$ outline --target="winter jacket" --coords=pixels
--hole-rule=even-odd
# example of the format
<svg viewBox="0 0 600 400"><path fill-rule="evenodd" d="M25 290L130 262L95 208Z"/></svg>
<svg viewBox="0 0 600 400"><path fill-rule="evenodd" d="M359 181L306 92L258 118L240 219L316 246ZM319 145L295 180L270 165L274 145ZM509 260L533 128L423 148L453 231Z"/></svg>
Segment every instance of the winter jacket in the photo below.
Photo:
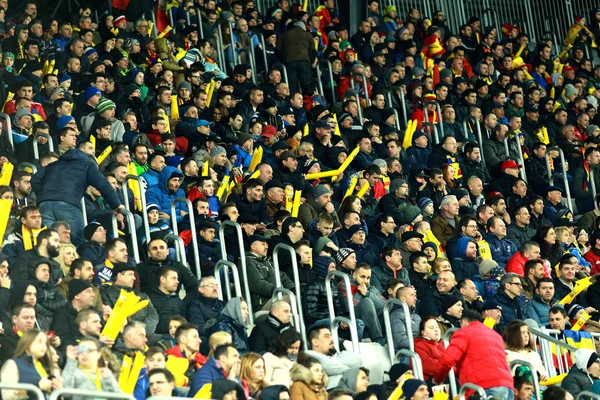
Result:
<svg viewBox="0 0 600 400"><path fill-rule="evenodd" d="M146 191L146 200L147 204L153 203L159 206L161 212L171 215L171 201L176 198L185 197L185 193L183 189L179 188L177 189L176 193L172 193L167 187L169 179L175 176L179 176L183 180L183 173L174 167L166 166L161 172L159 178L159 184L151 187ZM182 211L188 212L184 203L180 202L176 206L177 222L179 223L183 220Z"/></svg>
<svg viewBox="0 0 600 400"><path fill-rule="evenodd" d="M246 256L248 282L250 289L252 305L253 310L260 310L272 298L275 288L277 288L275 270L270 258L266 257L262 257L247 251ZM281 274L281 283L283 287L290 290L294 290L294 283L290 280L286 274Z"/></svg>
<svg viewBox="0 0 600 400"><path fill-rule="evenodd" d="M290 323L283 323L277 319L274 315L269 314L265 320L255 326L252 330L249 340L249 346L252 351L262 354L267 351L272 344L276 342L276 340L282 332L288 329L293 329Z"/></svg>
<svg viewBox="0 0 600 400"><path fill-rule="evenodd" d="M469 382L486 389L499 386L513 389L513 377L506 361L504 343L501 336L478 321L474 321L454 333L448 347L439 360L434 377L434 382L443 382L451 368L458 367L460 382Z"/></svg>
<svg viewBox="0 0 600 400"><path fill-rule="evenodd" d="M159 183L159 179L160 173L150 168L140 176L145 180L147 184L146 188L156 185Z"/></svg>
<svg viewBox="0 0 600 400"><path fill-rule="evenodd" d="M164 334L169 332L169 322L171 318L176 315L185 315L185 309L183 301L176 292L172 294L166 294L156 288L148 294L148 295L158 315L158 322L155 333L160 334Z"/></svg>
<svg viewBox="0 0 600 400"><path fill-rule="evenodd" d="M233 201L238 209L240 215L253 215L258 217L258 221L266 224L270 223L267 209L265 200L263 198L259 201L251 203L248 201L245 195L240 196L231 196L229 201Z"/></svg>
<svg viewBox="0 0 600 400"><path fill-rule="evenodd" d="M31 276L35 277L35 268L42 262L50 263L50 282L56 284L63 276L60 266L54 259L47 259L39 254L37 247L34 247L33 249L20 253L16 258L9 271L9 275L12 280L21 281L31 280Z"/></svg>
<svg viewBox="0 0 600 400"><path fill-rule="evenodd" d="M420 303L419 312L422 317L433 316L438 316L442 314L442 300L444 296L449 295L454 295L462 299L463 298L456 286L452 288L449 292L443 293L439 292L436 286L436 282L435 281L431 283L431 295L422 298Z"/></svg>
<svg viewBox="0 0 600 400"><path fill-rule="evenodd" d="M523 304L523 300L519 297L512 299L506 294L505 290L500 289L494 298L502 308L502 313L501 318L499 324L502 330L510 322L517 319L524 320Z"/></svg>
<svg viewBox="0 0 600 400"><path fill-rule="evenodd" d="M167 38L158 38L155 42L156 47L156 51L160 58L161 63L163 64L163 68L168 70L175 71L179 71L184 68L179 66L176 58L170 51L167 44Z"/></svg>
<svg viewBox="0 0 600 400"><path fill-rule="evenodd" d="M491 179L490 175L484 164L480 161L478 162L470 160L466 155L462 154L459 158L459 163L464 182L466 183L469 178L473 176L479 177L482 181L482 183L490 183Z"/></svg>
<svg viewBox="0 0 600 400"><path fill-rule="evenodd" d="M557 301L558 300L552 299L549 304L547 303L536 293L533 298L525 303L523 306L523 310L524 318L528 319L532 319L536 321L539 326L546 326L550 324L549 317L549 311L552 306L554 306Z"/></svg>
<svg viewBox="0 0 600 400"><path fill-rule="evenodd" d="M103 245L99 243L91 241L88 241L77 248L77 252L80 258L86 258L90 260L93 266L94 265L102 264L106 258L106 253Z"/></svg>
<svg viewBox="0 0 600 400"><path fill-rule="evenodd" d="M200 336L205 337L207 336L207 329L206 325L208 321L216 317L221 313L225 306L225 304L220 300L216 298L212 300L201 295L193 300L187 308L187 318L189 322L197 326Z"/></svg>
<svg viewBox="0 0 600 400"><path fill-rule="evenodd" d="M305 295L303 296L304 314L306 321L306 325L309 326L322 319L330 318L328 306L325 282L325 278L316 277L315 280L307 285ZM337 316L347 316L347 315L341 305L339 292L337 286L332 284L332 295L335 314Z"/></svg>
<svg viewBox="0 0 600 400"><path fill-rule="evenodd" d="M414 350L420 357L422 362L424 378L427 381L434 375L439 362L445 350L443 339L437 342L421 337L417 337L414 341Z"/></svg>
<svg viewBox="0 0 600 400"><path fill-rule="evenodd" d="M383 249L388 246L394 246L396 247L400 245L399 239L393 234L385 236L382 232L378 231L371 231L366 240L370 243L373 248L373 250L377 257L381 255Z"/></svg>
<svg viewBox="0 0 600 400"><path fill-rule="evenodd" d="M295 362L290 360L287 356L278 357L267 351L263 356L265 363L265 380L273 385L280 384L289 387L291 382L290 371Z"/></svg>
<svg viewBox="0 0 600 400"><path fill-rule="evenodd" d="M528 241L535 235L536 231L528 226L524 227L519 227L514 223L507 227L507 239L514 243L517 249L519 249Z"/></svg>
<svg viewBox="0 0 600 400"><path fill-rule="evenodd" d="M63 387L69 389L76 389L95 392L98 391L96 384L89 376L89 375L79 368L77 360L68 359L66 365L61 374L63 382ZM122 393L121 389L114 375L112 373L109 377L100 376L101 392L118 393ZM86 396L78 396L74 395L69 397L74 400L82 400L86 399Z"/></svg>
<svg viewBox="0 0 600 400"><path fill-rule="evenodd" d="M222 379L226 379L226 375L225 372L216 359L210 358L200 369L196 371L189 383L190 387L188 397L194 397L196 394L205 384L214 382L215 380Z"/></svg>
<svg viewBox="0 0 600 400"><path fill-rule="evenodd" d="M203 273L207 273L208 275L212 275L216 264L222 257L221 248L220 243L216 241L210 242L206 241L203 237L197 235L198 250L200 261L200 266ZM190 261L190 266L195 263L192 258Z"/></svg>
<svg viewBox="0 0 600 400"><path fill-rule="evenodd" d="M37 196L37 205L47 201L59 201L68 203L79 209L81 199L88 186L92 186L98 189L111 208L115 209L121 204L113 188L99 170L94 162L90 160L86 154L79 150L73 149L63 154L59 160L39 169L31 180L32 187Z"/></svg>
<svg viewBox="0 0 600 400"><path fill-rule="evenodd" d="M168 258L161 262L150 259L135 266L140 279L140 290L147 294L151 293L154 288L158 288L159 285L158 274L159 269L163 267L170 267L176 270L178 274L178 279L180 283L178 289L179 291L183 285L187 293L192 293L197 291L198 280L188 267L177 261L170 261Z"/></svg>
<svg viewBox="0 0 600 400"><path fill-rule="evenodd" d="M232 337L232 343L237 349L240 355L241 356L249 351L249 341L246 329L246 322L243 318L241 308L241 297L234 297L225 306L221 314L216 317L216 322L207 335L209 338L212 333L221 331L229 333Z"/></svg>
<svg viewBox="0 0 600 400"><path fill-rule="evenodd" d="M454 218L455 226L450 225L447 218L440 214L435 217L431 222L431 228L432 232L435 236L440 242L441 245L445 250L447 242L450 238L457 233L457 229L459 222L459 218Z"/></svg>
<svg viewBox="0 0 600 400"><path fill-rule="evenodd" d="M402 217L399 208L400 205L404 203L409 203L408 199L401 198L392 193L388 193L381 198L378 205L379 211L383 213L391 214L397 226L402 225L401 220Z"/></svg>
<svg viewBox="0 0 600 400"><path fill-rule="evenodd" d="M505 267L507 263L514 254L518 252L517 246L511 241L507 238L500 239L495 235L491 233L487 233L484 237L489 244L493 259L496 261L501 268Z"/></svg>
<svg viewBox="0 0 600 400"><path fill-rule="evenodd" d="M600 283L596 282L589 287L585 293L586 300L588 305L595 308L600 307Z"/></svg>
<svg viewBox="0 0 600 400"><path fill-rule="evenodd" d="M390 312L390 317L394 347L394 351L397 352L401 349L409 349L410 347L409 338L406 327L406 316L403 307L395 305ZM413 339L419 335L419 326L421 322L421 317L416 312L414 308L410 309L411 330Z"/></svg>
<svg viewBox="0 0 600 400"><path fill-rule="evenodd" d="M125 128L122 122L116 118L111 121L111 132L110 139L115 142L122 142L125 134ZM89 136L93 132L91 132L95 119L99 116L94 112L81 118L80 122L82 129L82 133Z"/></svg>
<svg viewBox="0 0 600 400"><path fill-rule="evenodd" d="M595 379L587 373L587 371L577 365L572 366L567 375L561 383L561 387L569 393L575 398L583 391L590 391L593 384L597 379Z"/></svg>
<svg viewBox="0 0 600 400"><path fill-rule="evenodd" d="M301 364L295 364L290 371L290 375L293 381L290 391L290 398L296 400L328 400L328 394L324 387L326 387L326 375L324 374L323 381L324 385L322 386L316 385L312 383L312 374L310 370Z"/></svg>
<svg viewBox="0 0 600 400"><path fill-rule="evenodd" d="M346 247L353 249L356 254L357 263L365 263L369 265L375 265L379 257L375 253L374 249L372 247L366 240L363 245L352 243L348 243Z"/></svg>
<svg viewBox="0 0 600 400"><path fill-rule="evenodd" d="M393 278L402 280L407 287L411 285L409 276L408 271L401 266L397 269L393 270L385 264L385 262L380 260L378 265L372 268L372 279L371 284L381 293L385 293L385 285L388 280Z"/></svg>
<svg viewBox="0 0 600 400"><path fill-rule="evenodd" d="M595 248L596 247L592 247L583 257L585 260L591 264L591 275L595 275L599 273L600 273L600 250Z"/></svg>
<svg viewBox="0 0 600 400"><path fill-rule="evenodd" d="M157 311L152 302L149 302L147 306L134 314L128 319L143 322L146 326L146 331L148 336L152 335L156 330L159 320ZM102 303L111 307L114 307L120 295L120 291L123 289L127 292L132 292L143 300L150 300L147 294L140 292L134 289L113 284L109 286L103 286L101 289Z"/></svg>

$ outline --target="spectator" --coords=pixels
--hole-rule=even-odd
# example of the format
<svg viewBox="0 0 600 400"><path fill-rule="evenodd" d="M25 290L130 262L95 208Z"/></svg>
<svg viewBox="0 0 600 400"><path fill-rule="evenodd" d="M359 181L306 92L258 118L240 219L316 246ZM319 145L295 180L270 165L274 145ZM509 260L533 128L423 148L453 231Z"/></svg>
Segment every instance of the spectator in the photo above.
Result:
<svg viewBox="0 0 600 400"><path fill-rule="evenodd" d="M246 329L246 324L248 317L248 307L244 298L236 297L228 301L223 310L216 318L216 321L210 332L217 332L221 331L229 333L232 337L232 343L240 354L244 354L249 351L249 341Z"/></svg>
<svg viewBox="0 0 600 400"><path fill-rule="evenodd" d="M160 334L164 334L169 332L169 322L173 316L186 313L183 301L179 297L177 291L179 282L177 270L168 266L163 266L158 271L158 275L159 285L148 294L153 306L156 310L158 314L158 322L155 333Z"/></svg>
<svg viewBox="0 0 600 400"><path fill-rule="evenodd" d="M72 279L80 279L88 282L92 284L94 276L94 270L91 261L85 258L80 257L72 263L67 276L62 281L58 286L59 293L67 300L69 297L69 285ZM94 293L94 301L93 306L98 309L102 309L102 302L99 289L98 287L92 286Z"/></svg>
<svg viewBox="0 0 600 400"><path fill-rule="evenodd" d="M439 361L444 353L445 349L439 324L435 317L430 317L421 320L419 327L419 335L414 339L415 352L421 357L423 368L424 377L427 382L432 382L432 378L437 368Z"/></svg>
<svg viewBox="0 0 600 400"><path fill-rule="evenodd" d="M52 330L54 330L65 346L68 343L72 343L81 336L78 331L79 327L76 321L79 312L94 305L95 293L91 284L88 280L78 279L72 279L69 284L69 302L56 311L56 316L52 322Z"/></svg>
<svg viewBox="0 0 600 400"><path fill-rule="evenodd" d="M509 364L514 360L524 360L530 362L539 376L540 381L546 381L548 378L546 369L543 364L540 356L535 350L535 346L529 328L526 323L520 320L512 320L505 328L502 335L506 347L507 361Z"/></svg>
<svg viewBox="0 0 600 400"><path fill-rule="evenodd" d="M448 241L457 231L459 222L458 217L459 208L456 196L448 195L443 198L440 207L441 213L431 221L431 229L436 238L440 241L441 246L445 249Z"/></svg>
<svg viewBox="0 0 600 400"><path fill-rule="evenodd" d="M271 309L269 314L265 320L254 327L250 336L249 341L250 349L261 354L267 351L271 343L275 343L275 340L286 330L292 328L290 323L292 315L291 310L291 306L284 300L278 300L271 303Z"/></svg>
<svg viewBox="0 0 600 400"><path fill-rule="evenodd" d="M562 382L561 387L574 397L578 396L583 391L588 391L591 389L593 382L597 381L600 377L600 356L594 351L586 349L578 349L574 354L576 361L575 365L570 369L567 375Z"/></svg>
<svg viewBox="0 0 600 400"><path fill-rule="evenodd" d="M96 273L95 278L95 283L98 285L106 284L112 281L114 273L114 266L118 263L127 263L128 259L128 254L127 243L122 238L115 238L108 241L105 246L106 258L103 263L95 266Z"/></svg>
<svg viewBox="0 0 600 400"><path fill-rule="evenodd" d="M378 265L373 268L373 285L380 293L384 293L384 284L390 279L401 279L407 286L410 285L410 278L407 270L402 267L402 258L399 247L388 247L390 246L384 248L381 254L381 258Z"/></svg>
<svg viewBox="0 0 600 400"><path fill-rule="evenodd" d="M535 296L531 300L525 303L524 308L524 318L531 319L537 322L539 326L545 326L550 325L549 310L556 305L557 301L554 297L555 292L554 287L554 283L551 278L542 278L536 283Z"/></svg>
<svg viewBox="0 0 600 400"><path fill-rule="evenodd" d="M197 329L194 325L183 323L177 329L174 335L177 344L165 352L165 355L188 360L189 364L184 374L187 378L191 380L199 369L207 362L206 358L200 352L200 348L201 340Z"/></svg>
<svg viewBox="0 0 600 400"><path fill-rule="evenodd" d="M106 258L105 247L107 236L107 230L98 222L91 222L84 228L83 235L86 240L85 243L78 247L77 252L80 256L89 259L93 265L98 265L103 263Z"/></svg>
<svg viewBox="0 0 600 400"><path fill-rule="evenodd" d="M219 287L216 280L213 276L206 276L198 282L198 297L190 303L187 309L187 315L190 322L198 327L198 331L202 337L208 337L207 326L207 322L212 319L217 317L221 313L225 306L226 305L222 301L218 299Z"/></svg>
<svg viewBox="0 0 600 400"><path fill-rule="evenodd" d="M0 363L3 364L8 360L12 358L22 335L23 334L35 328L35 321L36 315L35 310L35 306L27 303L18 303L12 307L11 317L13 329L7 329L4 335L0 339Z"/></svg>
<svg viewBox="0 0 600 400"><path fill-rule="evenodd" d="M328 376L323 366L316 358L310 357L306 357L292 367L290 374L293 382L290 391L291 398L298 399L310 399L325 400L329 398L325 389L328 385Z"/></svg>
<svg viewBox="0 0 600 400"><path fill-rule="evenodd" d="M248 393L248 396L252 398L258 398L264 388L265 388L270 384L265 379L265 362L263 358L260 354L253 352L249 352L244 355L241 360L240 372L240 376L239 378L242 383L245 393Z"/></svg>
<svg viewBox="0 0 600 400"><path fill-rule="evenodd" d="M410 337L415 338L418 334L418 329L421 322L421 318L416 312L417 296L414 289L411 287L402 287L396 293L396 298L404 302L408 307L410 315L405 315L404 308L400 306L396 305L391 309L390 316L392 331L392 336L394 344L394 351L397 352L401 349L410 349L410 344L409 333L407 332L406 325L407 318L410 318L412 332Z"/></svg>
<svg viewBox="0 0 600 400"><path fill-rule="evenodd" d="M432 283L430 290L431 290L431 294L422 299L422 302L420 308L420 314L423 318L431 315L438 316L442 314L442 304L444 296L453 295L461 297L460 293L456 287L457 281L456 283L455 275L450 271L443 271L438 274L438 278Z"/></svg>
<svg viewBox="0 0 600 400"><path fill-rule="evenodd" d="M212 383L219 379L227 379L234 380L239 376L241 363L239 353L235 346L230 344L224 344L215 349L213 357L209 359L203 367L195 373L190 382L189 396L194 396L205 384Z"/></svg>
<svg viewBox="0 0 600 400"><path fill-rule="evenodd" d="M300 334L294 329L287 329L282 332L272 343L269 348L269 351L264 354L265 366L266 371L265 380L274 385L280 384L288 386L291 380L290 371L296 361L299 352L302 346L302 340Z"/></svg>
<svg viewBox="0 0 600 400"><path fill-rule="evenodd" d="M493 259L497 261L500 267L504 268L509 260L518 250L516 245L507 238L507 231L505 222L500 217L493 217L489 219L487 224L488 232L484 237L489 244Z"/></svg>
<svg viewBox="0 0 600 400"><path fill-rule="evenodd" d="M534 296L534 292L537 286L538 281L545 276L545 269L542 260L536 259L538 260L530 260L526 262L524 268L525 272L525 276L522 280L523 284L523 291L527 299L532 299Z"/></svg>
<svg viewBox="0 0 600 400"><path fill-rule="evenodd" d="M523 301L521 298L523 287L520 277L518 275L511 273L506 273L501 279L499 288L495 298L498 304L502 306L502 316L500 324L502 330L510 322L517 319L522 320L524 319L523 308Z"/></svg>

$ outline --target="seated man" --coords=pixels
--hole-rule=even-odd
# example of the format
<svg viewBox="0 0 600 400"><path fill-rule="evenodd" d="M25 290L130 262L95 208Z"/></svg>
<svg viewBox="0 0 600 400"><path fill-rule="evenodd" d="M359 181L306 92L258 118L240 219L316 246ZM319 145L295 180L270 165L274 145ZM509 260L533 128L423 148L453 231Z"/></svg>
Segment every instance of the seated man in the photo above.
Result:
<svg viewBox="0 0 600 400"><path fill-rule="evenodd" d="M329 376L329 381L328 388L333 388L337 387L343 373L348 369L362 367L362 361L359 354L353 352L345 351L338 353L335 348L332 336L329 328L321 325L311 328L308 333L309 349L306 353L315 358L321 363L324 372Z"/></svg>
<svg viewBox="0 0 600 400"><path fill-rule="evenodd" d="M113 354L115 354L121 362L126 355L134 359L137 351L145 351L148 340L147 338L145 324L138 321L130 321L123 330L113 349Z"/></svg>
<svg viewBox="0 0 600 400"><path fill-rule="evenodd" d="M166 355L178 358L186 358L189 362L189 366L186 371L185 374L188 379L191 379L194 375L206 362L206 358L200 352L200 345L202 341L200 338L197 328L192 324L184 323L178 327L175 333L175 338L178 344L166 351Z"/></svg>
<svg viewBox="0 0 600 400"><path fill-rule="evenodd" d="M255 326L252 330L249 340L250 350L262 354L268 351L269 347L273 344L281 333L282 332L287 329L294 329L290 323L292 317L290 304L284 300L279 300L272 302L270 313L265 320Z"/></svg>
<svg viewBox="0 0 600 400"><path fill-rule="evenodd" d="M555 290L554 289L554 281L550 278L541 278L537 283L533 299L525 303L523 309L525 318L535 320L540 327L549 325L550 321L549 316L549 310L558 302L554 297Z"/></svg>
<svg viewBox="0 0 600 400"><path fill-rule="evenodd" d="M5 361L12 358L16 349L18 343L23 333L35 328L35 321L36 315L34 306L27 303L18 303L12 307L12 329L6 329L4 335L0 336L0 365L4 364Z"/></svg>
<svg viewBox="0 0 600 400"><path fill-rule="evenodd" d="M169 266L164 266L158 270L159 285L149 295L152 304L157 311L159 320L156 329L156 334L164 334L169 332L169 322L173 316L185 314L185 306L178 294L178 289L179 283L177 270Z"/></svg>
<svg viewBox="0 0 600 400"><path fill-rule="evenodd" d="M223 310L225 305L224 302L218 299L219 287L216 280L213 276L204 276L198 284L198 296L191 302L187 308L187 315L188 321L198 327L198 331L201 337L206 337L206 323L220 314Z"/></svg>
<svg viewBox="0 0 600 400"><path fill-rule="evenodd" d="M520 297L522 292L523 286L521 282L521 278L516 274L512 273L506 273L501 279L499 288L497 293L494 297L497 302L502 308L502 316L499 328L504 329L508 323L516 319L524 319L523 306L523 302Z"/></svg>
<svg viewBox="0 0 600 400"><path fill-rule="evenodd" d="M89 281L80 279L72 279L69 284L69 303L57 310L54 317L51 328L61 339L63 346L74 343L76 339L80 337L79 327L76 323L78 313L83 310L93 306L95 294L92 286Z"/></svg>
<svg viewBox="0 0 600 400"><path fill-rule="evenodd" d="M574 354L576 361L575 365L570 369L567 375L562 382L561 387L568 391L573 397L577 397L582 392L591 390L593 382L597 381L600 377L600 356L594 351L587 349L578 349Z"/></svg>
<svg viewBox="0 0 600 400"><path fill-rule="evenodd" d="M199 390L206 384L211 383L219 379L228 379L235 380L238 375L239 377L241 362L240 355L236 348L231 344L225 344L216 347L213 357L207 360L206 364L199 370L194 375L190 382L190 389L188 393L188 397L194 397Z"/></svg>

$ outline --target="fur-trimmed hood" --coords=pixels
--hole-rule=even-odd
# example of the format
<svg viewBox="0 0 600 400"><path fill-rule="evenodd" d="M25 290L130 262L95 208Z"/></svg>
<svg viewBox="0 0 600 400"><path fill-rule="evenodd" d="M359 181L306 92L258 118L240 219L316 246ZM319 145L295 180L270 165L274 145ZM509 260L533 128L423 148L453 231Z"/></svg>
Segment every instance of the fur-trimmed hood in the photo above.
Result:
<svg viewBox="0 0 600 400"><path fill-rule="evenodd" d="M302 382L309 386L312 390L316 392L320 392L323 388L327 387L329 380L328 376L323 371L323 385L319 386L312 383L312 375L309 369L304 366L297 363L293 365L290 371L290 376L293 382L297 381Z"/></svg>

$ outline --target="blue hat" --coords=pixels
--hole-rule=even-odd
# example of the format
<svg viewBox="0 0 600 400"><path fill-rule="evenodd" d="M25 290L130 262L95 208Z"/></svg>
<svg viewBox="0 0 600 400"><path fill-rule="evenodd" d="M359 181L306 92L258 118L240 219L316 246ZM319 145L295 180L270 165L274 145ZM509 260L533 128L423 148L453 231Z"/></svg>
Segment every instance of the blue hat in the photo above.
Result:
<svg viewBox="0 0 600 400"><path fill-rule="evenodd" d="M417 202L418 207L422 210L424 210L429 204L433 204L433 200L429 198L425 197L421 197Z"/></svg>
<svg viewBox="0 0 600 400"><path fill-rule="evenodd" d="M198 120L196 124L196 127L201 126L211 126L211 123L209 121L202 119L200 120Z"/></svg>
<svg viewBox="0 0 600 400"><path fill-rule="evenodd" d="M184 157L182 156L169 156L171 157L167 157L166 162L167 166L170 166L175 167L179 166Z"/></svg>
<svg viewBox="0 0 600 400"><path fill-rule="evenodd" d="M65 115L64 115L57 119L56 126L57 130L61 130L62 129L70 122L74 120L74 117Z"/></svg>
<svg viewBox="0 0 600 400"><path fill-rule="evenodd" d="M62 83L68 80L70 80L72 79L71 76L66 73L63 73L59 75L58 78L59 83Z"/></svg>
<svg viewBox="0 0 600 400"><path fill-rule="evenodd" d="M96 49L92 47L88 47L84 52L85 56L88 57L95 53L97 53L97 51Z"/></svg>
<svg viewBox="0 0 600 400"><path fill-rule="evenodd" d="M89 86L84 92L84 103L86 103L94 96L98 95L102 95L102 92L97 88L93 86Z"/></svg>

